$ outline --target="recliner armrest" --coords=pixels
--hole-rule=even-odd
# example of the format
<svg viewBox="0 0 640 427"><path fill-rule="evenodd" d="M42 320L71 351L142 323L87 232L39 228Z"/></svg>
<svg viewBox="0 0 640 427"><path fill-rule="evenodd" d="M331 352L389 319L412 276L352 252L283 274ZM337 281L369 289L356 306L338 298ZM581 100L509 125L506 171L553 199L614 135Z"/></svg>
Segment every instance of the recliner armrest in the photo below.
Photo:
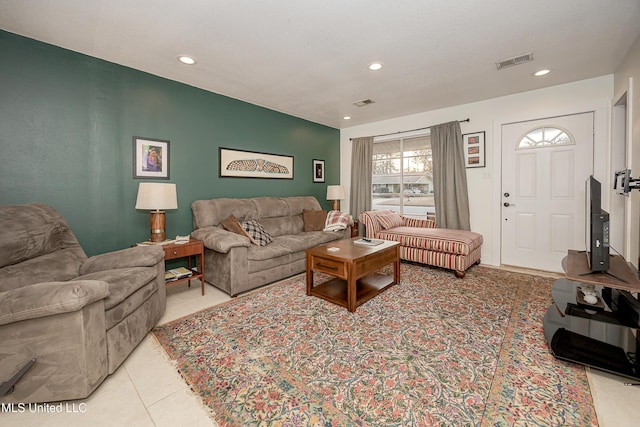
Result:
<svg viewBox="0 0 640 427"><path fill-rule="evenodd" d="M150 245L148 246L139 246L106 253L94 256L86 260L80 267L80 275L85 275L90 273L120 268L137 267L152 267L164 259L164 251L160 245Z"/></svg>
<svg viewBox="0 0 640 427"><path fill-rule="evenodd" d="M87 305L105 298L109 295L108 283L102 281L88 280L80 280L69 282L44 282L0 293L0 325L80 310Z"/></svg>
<svg viewBox="0 0 640 427"><path fill-rule="evenodd" d="M205 247L220 253L227 253L234 247L250 247L251 243L247 237L214 226L210 226L195 230L190 234L195 238L203 241Z"/></svg>

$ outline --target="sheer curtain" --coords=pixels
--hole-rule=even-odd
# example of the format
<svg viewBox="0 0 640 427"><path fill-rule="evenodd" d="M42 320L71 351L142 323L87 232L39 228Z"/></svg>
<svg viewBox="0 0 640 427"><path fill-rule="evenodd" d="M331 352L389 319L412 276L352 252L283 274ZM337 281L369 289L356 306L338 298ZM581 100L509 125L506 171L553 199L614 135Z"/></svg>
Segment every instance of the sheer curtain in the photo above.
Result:
<svg viewBox="0 0 640 427"><path fill-rule="evenodd" d="M470 222L468 193L462 136L459 123L457 121L430 127L433 162L433 178L435 198L436 221L437 227L466 230L470 230Z"/></svg>
<svg viewBox="0 0 640 427"><path fill-rule="evenodd" d="M350 203L350 214L356 219L361 212L371 210L372 204L371 198L372 184L373 160L373 137L362 137L352 139L351 174Z"/></svg>

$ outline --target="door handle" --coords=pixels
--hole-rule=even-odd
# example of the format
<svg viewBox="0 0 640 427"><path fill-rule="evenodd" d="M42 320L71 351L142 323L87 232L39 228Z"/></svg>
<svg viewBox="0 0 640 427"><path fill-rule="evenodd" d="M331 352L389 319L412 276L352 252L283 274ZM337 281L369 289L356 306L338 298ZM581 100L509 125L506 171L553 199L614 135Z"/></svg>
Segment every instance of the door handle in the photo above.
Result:
<svg viewBox="0 0 640 427"><path fill-rule="evenodd" d="M504 202L503 205L505 207L515 206L515 204L511 204L508 202Z"/></svg>

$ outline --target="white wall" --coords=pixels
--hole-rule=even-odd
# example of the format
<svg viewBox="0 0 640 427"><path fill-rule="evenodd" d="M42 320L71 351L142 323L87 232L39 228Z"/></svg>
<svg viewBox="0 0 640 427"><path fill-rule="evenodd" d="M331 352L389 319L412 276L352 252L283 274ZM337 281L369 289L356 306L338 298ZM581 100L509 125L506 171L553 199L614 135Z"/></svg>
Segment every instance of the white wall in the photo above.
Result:
<svg viewBox="0 0 640 427"><path fill-rule="evenodd" d="M633 178L640 178L640 36L633 45L622 64L614 75L614 92L613 101L615 102L623 97L626 92L627 108L627 140L629 147L627 154L627 167L631 169ZM640 263L640 190L631 192L626 204L627 222L627 232L626 259L637 267Z"/></svg>
<svg viewBox="0 0 640 427"><path fill-rule="evenodd" d="M451 121L470 118L470 123L461 123L462 134L480 131L486 131L486 167L467 169L468 186L470 201L471 229L483 235L482 263L493 265L500 265L501 183L500 153L501 149L500 133L501 125L507 123L587 111L596 111L595 176L603 180L603 187L609 187L607 179L609 172L608 152L610 107L613 94L613 74L601 77L453 107L347 128L341 130L341 182L347 192L347 200L343 202L342 210L349 211L351 148L350 138L370 136L414 129Z"/></svg>

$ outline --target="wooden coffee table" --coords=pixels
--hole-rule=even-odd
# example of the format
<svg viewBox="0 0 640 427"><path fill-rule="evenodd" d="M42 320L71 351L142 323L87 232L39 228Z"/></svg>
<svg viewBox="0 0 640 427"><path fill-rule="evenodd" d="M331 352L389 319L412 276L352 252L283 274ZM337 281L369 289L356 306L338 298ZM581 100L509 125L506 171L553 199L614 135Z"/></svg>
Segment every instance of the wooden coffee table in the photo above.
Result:
<svg viewBox="0 0 640 427"><path fill-rule="evenodd" d="M343 306L354 313L357 307L400 281L400 270L399 243L388 241L376 246L361 245L353 243L358 238L353 238L333 242L306 250L307 269L306 273L307 295L312 295ZM335 277L330 280L314 286L314 272L320 272ZM383 275L375 272L381 268L393 262L393 276ZM339 248L333 252L329 248Z"/></svg>

